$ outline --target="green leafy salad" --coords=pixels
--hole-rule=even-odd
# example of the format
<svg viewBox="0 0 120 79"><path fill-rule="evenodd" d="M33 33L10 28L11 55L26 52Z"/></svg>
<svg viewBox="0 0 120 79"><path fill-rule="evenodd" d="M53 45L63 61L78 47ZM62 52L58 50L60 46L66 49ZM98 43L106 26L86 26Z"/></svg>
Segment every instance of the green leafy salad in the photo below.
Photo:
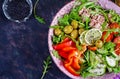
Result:
<svg viewBox="0 0 120 79"><path fill-rule="evenodd" d="M85 77L94 76L100 76L105 74L109 72L110 73L119 73L120 71L120 64L119 66L120 60L120 15L118 14L113 10L107 10L103 8L99 5L94 2L93 2L86 0L76 0L73 7L69 13L60 18L58 18L58 24L54 26L50 26L54 31L53 30L54 34L52 37L53 47L54 50L53 51L54 56L55 56L63 61L63 65L67 71L69 71L72 75Z"/></svg>

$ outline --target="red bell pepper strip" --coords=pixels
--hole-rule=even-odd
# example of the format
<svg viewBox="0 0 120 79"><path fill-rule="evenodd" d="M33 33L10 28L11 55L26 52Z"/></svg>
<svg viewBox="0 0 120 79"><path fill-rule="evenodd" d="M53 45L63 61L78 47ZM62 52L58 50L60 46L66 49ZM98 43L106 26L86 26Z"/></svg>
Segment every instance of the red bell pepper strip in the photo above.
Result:
<svg viewBox="0 0 120 79"><path fill-rule="evenodd" d="M64 61L64 64L69 65L71 65L73 60L73 58L70 58L68 61L68 59Z"/></svg>
<svg viewBox="0 0 120 79"><path fill-rule="evenodd" d="M79 70L80 69L79 60L78 58L74 56L73 59L73 61L71 65L75 70Z"/></svg>
<svg viewBox="0 0 120 79"><path fill-rule="evenodd" d="M76 52L71 53L71 51L75 50L77 48L71 47L66 47L60 50L58 50L59 55L64 58L67 59L70 54L71 56L71 57L76 55L74 53Z"/></svg>
<svg viewBox="0 0 120 79"><path fill-rule="evenodd" d="M95 46L88 46L88 49L92 51L96 51L97 49L97 47Z"/></svg>
<svg viewBox="0 0 120 79"><path fill-rule="evenodd" d="M53 45L53 47L55 50L59 50L65 48L63 47L67 47L72 46L73 42L74 41L69 41L67 42L62 43L55 45Z"/></svg>
<svg viewBox="0 0 120 79"><path fill-rule="evenodd" d="M72 74L76 76L80 76L80 74L75 71L70 65L66 64L64 64L64 67Z"/></svg>
<svg viewBox="0 0 120 79"><path fill-rule="evenodd" d="M68 57L68 53L63 51L58 51L59 55L64 58L67 59Z"/></svg>
<svg viewBox="0 0 120 79"><path fill-rule="evenodd" d="M62 43L67 42L71 40L70 38L66 37L62 42Z"/></svg>
<svg viewBox="0 0 120 79"><path fill-rule="evenodd" d="M69 52L68 56L68 60L75 56L79 55L78 54L77 50L73 50Z"/></svg>
<svg viewBox="0 0 120 79"><path fill-rule="evenodd" d="M73 47L69 46L71 47L66 47L62 49L62 51L67 52L74 50L77 50L75 49L77 48Z"/></svg>

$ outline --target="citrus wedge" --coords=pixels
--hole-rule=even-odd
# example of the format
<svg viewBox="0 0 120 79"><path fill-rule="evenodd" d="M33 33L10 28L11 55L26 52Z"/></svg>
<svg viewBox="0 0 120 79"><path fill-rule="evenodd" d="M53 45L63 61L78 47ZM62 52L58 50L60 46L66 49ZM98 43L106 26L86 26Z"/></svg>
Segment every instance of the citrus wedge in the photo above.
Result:
<svg viewBox="0 0 120 79"><path fill-rule="evenodd" d="M99 38L100 40L102 36L102 32L98 29L91 29L85 33L85 42L89 45L91 45L95 43L95 41L99 40Z"/></svg>
<svg viewBox="0 0 120 79"><path fill-rule="evenodd" d="M83 31L85 32L82 32L79 38L81 44L87 44L85 40L85 35L87 32L88 31Z"/></svg>

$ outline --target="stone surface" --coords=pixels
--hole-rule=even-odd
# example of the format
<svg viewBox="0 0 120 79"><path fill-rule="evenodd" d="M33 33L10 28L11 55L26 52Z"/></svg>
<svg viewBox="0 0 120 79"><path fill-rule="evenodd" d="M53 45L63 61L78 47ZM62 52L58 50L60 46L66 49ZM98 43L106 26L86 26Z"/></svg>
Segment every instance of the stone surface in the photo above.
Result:
<svg viewBox="0 0 120 79"><path fill-rule="evenodd" d="M47 24L42 24L38 22L38 21L34 19L33 15L25 22L20 24L12 22L7 19L6 18L3 13L2 9L1 7L0 10L0 79L40 79L41 75L42 75L43 65L43 60L46 59L47 56L50 55L48 49L48 45L47 41L48 33L49 26L53 18L58 11L66 4L72 0L40 0L36 10L37 10L37 14L45 19L46 23ZM52 66L49 71L44 78L45 79L71 79L65 75L58 69L54 63L53 61L51 66ZM2 7L2 4L4 0L0 0L0 6ZM35 1L35 0L32 0L34 5Z"/></svg>

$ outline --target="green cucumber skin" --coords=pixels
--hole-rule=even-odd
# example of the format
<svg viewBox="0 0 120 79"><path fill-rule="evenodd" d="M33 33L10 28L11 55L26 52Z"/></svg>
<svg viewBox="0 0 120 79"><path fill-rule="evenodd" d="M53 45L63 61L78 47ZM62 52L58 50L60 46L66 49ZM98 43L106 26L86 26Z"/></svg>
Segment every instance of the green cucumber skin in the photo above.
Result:
<svg viewBox="0 0 120 79"><path fill-rule="evenodd" d="M109 60L107 60L107 57L110 58L110 57L106 56L105 59L108 66L113 68L114 67L116 66L117 62L115 59L113 60L115 64L114 66L110 65Z"/></svg>

